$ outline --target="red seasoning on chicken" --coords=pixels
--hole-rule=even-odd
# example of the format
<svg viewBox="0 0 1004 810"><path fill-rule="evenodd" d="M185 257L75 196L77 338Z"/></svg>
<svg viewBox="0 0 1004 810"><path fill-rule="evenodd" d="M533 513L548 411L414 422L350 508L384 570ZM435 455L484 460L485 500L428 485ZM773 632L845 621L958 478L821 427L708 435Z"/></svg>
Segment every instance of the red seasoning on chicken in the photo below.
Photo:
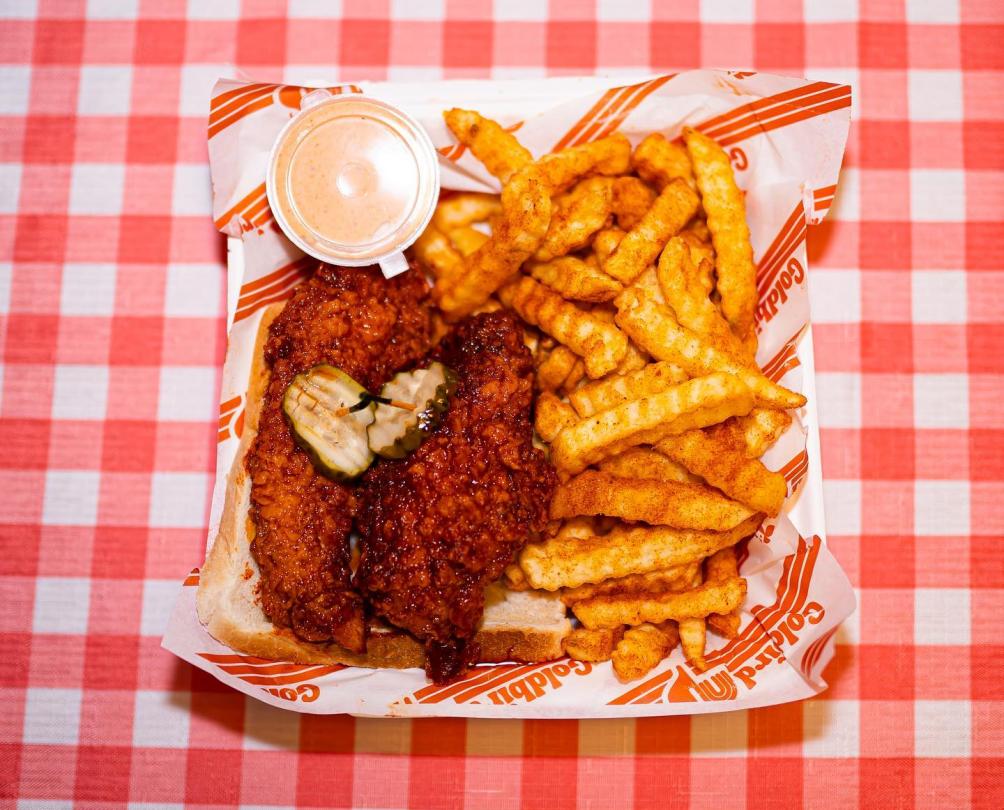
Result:
<svg viewBox="0 0 1004 810"><path fill-rule="evenodd" d="M356 583L375 613L416 636L426 647L428 673L438 683L460 677L479 656L473 639L484 610L484 586L497 579L528 539L543 530L557 477L541 451L532 446L531 413L534 364L522 338L522 327L511 313L495 312L472 317L460 323L431 355L455 372L458 385L440 426L412 453L399 461L382 461L364 475L360 496L363 503L357 525L363 542Z"/></svg>
<svg viewBox="0 0 1004 810"><path fill-rule="evenodd" d="M358 503L355 489L319 473L306 451L298 445L282 408L284 394L295 376L319 364L335 365L363 386L376 389L396 371L410 365L427 352L432 335L426 284L418 272L409 272L387 281L376 268L339 268L323 264L309 280L301 284L271 326L263 354L271 373L262 404L258 433L245 461L252 480L250 514L255 530L250 550L261 572L259 595L262 609L275 626L291 628L300 639L318 642L334 640L357 653L365 648L365 620L362 600L352 587L348 538Z"/></svg>

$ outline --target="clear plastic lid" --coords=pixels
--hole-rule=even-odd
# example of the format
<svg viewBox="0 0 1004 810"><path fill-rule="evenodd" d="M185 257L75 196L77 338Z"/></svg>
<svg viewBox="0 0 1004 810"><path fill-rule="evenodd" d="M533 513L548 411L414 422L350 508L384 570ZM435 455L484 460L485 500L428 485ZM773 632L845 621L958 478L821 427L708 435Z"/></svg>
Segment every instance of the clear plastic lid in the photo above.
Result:
<svg viewBox="0 0 1004 810"><path fill-rule="evenodd" d="M417 122L397 108L359 93L333 96L317 90L304 98L303 109L282 129L271 151L266 184L269 202L278 224L289 238L306 253L332 264L356 266L383 262L403 270L403 260L394 257L415 241L430 220L439 194L438 156L427 134Z"/></svg>

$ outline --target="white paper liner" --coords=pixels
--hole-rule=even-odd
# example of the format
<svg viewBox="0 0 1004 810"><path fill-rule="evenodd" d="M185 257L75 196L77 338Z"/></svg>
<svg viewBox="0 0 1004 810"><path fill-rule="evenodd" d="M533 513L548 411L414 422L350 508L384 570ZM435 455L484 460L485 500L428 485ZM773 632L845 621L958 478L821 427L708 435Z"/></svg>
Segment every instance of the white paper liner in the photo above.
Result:
<svg viewBox="0 0 1004 810"><path fill-rule="evenodd" d="M821 221L832 202L849 123L850 88L758 73L698 71L632 82L595 78L518 81L469 81L410 84L377 83L337 88L332 92L366 92L402 107L425 125L441 152L442 188L497 190L497 184L476 160L457 147L442 121L441 111L453 106L472 107L519 131L519 139L536 155L619 130L635 143L653 130L675 138L685 123L716 137L731 155L739 184L744 188L760 289L758 360L768 375L809 398L791 428L763 459L770 468L784 471L792 494L781 517L766 524L748 546L741 572L749 582L740 635L729 643L708 632L708 671L698 674L685 663L679 649L644 679L624 685L614 677L611 666L563 660L532 665L507 664L476 667L463 682L446 687L431 686L422 671L286 665L283 671L227 649L206 633L195 612L196 571L184 581L162 646L238 690L272 705L308 713L351 713L364 716L458 716L510 718L586 718L703 713L769 705L811 697L827 687L821 675L834 653L833 634L856 605L850 583L826 547L806 273L805 225ZM217 226L228 235L228 350L224 366L217 468L208 539L210 545L217 531L229 473L238 448L253 343L264 306L287 297L314 265L280 235L263 200L264 163L273 139L308 89L222 80L214 87L209 144Z"/></svg>

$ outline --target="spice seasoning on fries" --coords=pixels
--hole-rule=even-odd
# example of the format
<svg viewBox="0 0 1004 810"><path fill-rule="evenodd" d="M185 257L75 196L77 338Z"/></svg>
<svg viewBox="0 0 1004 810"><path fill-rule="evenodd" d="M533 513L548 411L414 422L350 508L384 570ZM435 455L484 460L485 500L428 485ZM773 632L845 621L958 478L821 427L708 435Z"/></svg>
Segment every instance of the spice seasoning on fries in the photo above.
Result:
<svg viewBox="0 0 1004 810"><path fill-rule="evenodd" d="M739 572L737 545L753 535L765 517L781 513L787 493L785 478L760 460L792 423L791 410L805 405L805 398L767 378L756 363L755 269L743 198L724 150L708 136L686 128L677 142L653 132L634 147L619 133L535 159L511 132L473 111L452 109L444 115L449 128L502 184L502 195L463 193L445 198L413 252L436 278L435 297L449 320L486 306L513 309L527 324L536 366L535 430L562 480L551 503L551 537L525 547L502 578L510 590L555 590L580 623L562 642L568 657L589 662L609 661L621 681L642 678L678 645L694 671L704 671L707 630L730 640L738 634L747 584Z"/></svg>

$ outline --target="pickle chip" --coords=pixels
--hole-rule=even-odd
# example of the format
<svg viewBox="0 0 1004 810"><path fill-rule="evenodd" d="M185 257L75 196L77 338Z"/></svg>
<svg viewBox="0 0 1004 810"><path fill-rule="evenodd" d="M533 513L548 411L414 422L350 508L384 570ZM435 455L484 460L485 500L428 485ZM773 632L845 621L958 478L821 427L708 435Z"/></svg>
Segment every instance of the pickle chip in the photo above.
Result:
<svg viewBox="0 0 1004 810"><path fill-rule="evenodd" d="M455 387L456 375L442 363L433 362L428 367L398 374L385 384L377 398L375 417L368 429L369 448L384 458L400 459L416 449L435 430L449 405L449 397Z"/></svg>
<svg viewBox="0 0 1004 810"><path fill-rule="evenodd" d="M343 481L355 478L370 466L374 458L367 439L367 429L375 419L375 406L371 395L357 382L339 368L329 365L318 365L296 376L287 388L283 398L283 410L291 425L298 443L308 452L319 472L333 479Z"/></svg>

